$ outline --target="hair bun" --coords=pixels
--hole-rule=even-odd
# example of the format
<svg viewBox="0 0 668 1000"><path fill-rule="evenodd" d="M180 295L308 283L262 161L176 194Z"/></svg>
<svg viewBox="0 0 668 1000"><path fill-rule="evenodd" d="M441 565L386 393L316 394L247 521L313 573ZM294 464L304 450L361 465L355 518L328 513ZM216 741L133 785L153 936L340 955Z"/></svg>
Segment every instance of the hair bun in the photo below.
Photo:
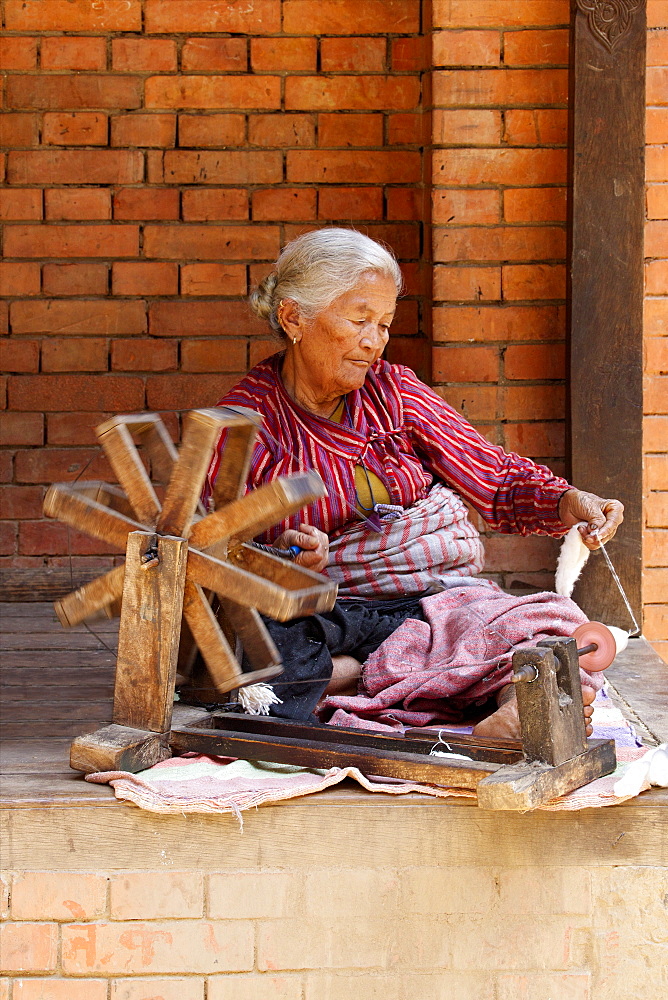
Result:
<svg viewBox="0 0 668 1000"><path fill-rule="evenodd" d="M250 295L249 299L252 310L262 319L270 319L273 312L273 306L274 294L278 279L278 273L275 271L269 274Z"/></svg>

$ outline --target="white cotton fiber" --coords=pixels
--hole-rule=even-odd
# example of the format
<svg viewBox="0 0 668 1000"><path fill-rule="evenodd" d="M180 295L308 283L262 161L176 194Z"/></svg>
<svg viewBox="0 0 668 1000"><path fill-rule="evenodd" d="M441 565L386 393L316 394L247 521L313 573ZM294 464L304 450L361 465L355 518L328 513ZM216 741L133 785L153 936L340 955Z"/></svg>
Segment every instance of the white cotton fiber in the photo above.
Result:
<svg viewBox="0 0 668 1000"><path fill-rule="evenodd" d="M555 575L555 591L559 596L571 597L574 587L590 554L590 550L585 546L578 529L580 525L574 525L569 531L562 542Z"/></svg>

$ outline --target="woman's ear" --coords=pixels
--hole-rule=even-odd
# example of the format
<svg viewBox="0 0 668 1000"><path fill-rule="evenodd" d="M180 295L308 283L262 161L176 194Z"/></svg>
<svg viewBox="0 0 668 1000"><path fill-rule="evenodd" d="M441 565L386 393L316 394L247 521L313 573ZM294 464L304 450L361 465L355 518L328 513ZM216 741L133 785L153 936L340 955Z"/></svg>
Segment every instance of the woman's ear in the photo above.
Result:
<svg viewBox="0 0 668 1000"><path fill-rule="evenodd" d="M299 305L293 300L287 299L282 302L277 311L277 317L282 328L290 340L301 340L303 329L303 319L300 314Z"/></svg>

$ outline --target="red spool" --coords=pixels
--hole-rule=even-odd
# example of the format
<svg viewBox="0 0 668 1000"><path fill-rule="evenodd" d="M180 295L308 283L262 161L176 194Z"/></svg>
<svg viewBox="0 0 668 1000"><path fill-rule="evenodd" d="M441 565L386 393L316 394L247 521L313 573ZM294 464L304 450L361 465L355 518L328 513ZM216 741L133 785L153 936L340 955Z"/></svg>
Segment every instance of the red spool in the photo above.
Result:
<svg viewBox="0 0 668 1000"><path fill-rule="evenodd" d="M605 624L595 621L591 621L578 626L573 635L577 642L578 649L583 648L591 644L596 644L596 649L580 656L579 661L582 668L590 672L596 672L604 670L612 663L617 654L617 647L613 633Z"/></svg>

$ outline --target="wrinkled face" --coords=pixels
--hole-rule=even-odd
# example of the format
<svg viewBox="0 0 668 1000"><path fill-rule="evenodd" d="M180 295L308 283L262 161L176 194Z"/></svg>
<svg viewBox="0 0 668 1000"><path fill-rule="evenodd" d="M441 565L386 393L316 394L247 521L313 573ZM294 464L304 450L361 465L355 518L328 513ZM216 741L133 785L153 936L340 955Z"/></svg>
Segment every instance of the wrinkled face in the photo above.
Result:
<svg viewBox="0 0 668 1000"><path fill-rule="evenodd" d="M301 318L299 322L299 342L297 348L302 367L314 391L327 398L343 395L362 386L369 368L381 355L389 338L389 330L396 308L397 291L393 278L379 273L370 272L363 276L354 288L335 299L330 306L311 319Z"/></svg>

